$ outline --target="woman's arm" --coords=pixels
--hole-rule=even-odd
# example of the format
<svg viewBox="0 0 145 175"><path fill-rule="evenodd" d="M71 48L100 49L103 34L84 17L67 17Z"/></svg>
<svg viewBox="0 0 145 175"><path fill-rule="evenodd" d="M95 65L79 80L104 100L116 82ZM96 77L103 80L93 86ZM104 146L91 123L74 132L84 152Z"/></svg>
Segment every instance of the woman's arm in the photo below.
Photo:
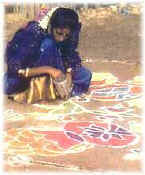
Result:
<svg viewBox="0 0 145 175"><path fill-rule="evenodd" d="M58 69L48 66L43 66L39 67L29 68L23 69L19 69L18 74L19 74L25 77L31 77L37 75L47 74L52 76L52 77L56 79L62 77L64 75L62 71Z"/></svg>

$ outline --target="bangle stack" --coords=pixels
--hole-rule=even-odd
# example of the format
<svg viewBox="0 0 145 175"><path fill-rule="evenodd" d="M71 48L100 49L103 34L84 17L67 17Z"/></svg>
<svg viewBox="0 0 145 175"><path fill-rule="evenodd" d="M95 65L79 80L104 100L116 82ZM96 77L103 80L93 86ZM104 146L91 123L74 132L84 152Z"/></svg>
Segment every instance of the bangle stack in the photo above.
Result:
<svg viewBox="0 0 145 175"><path fill-rule="evenodd" d="M27 78L29 74L29 68L26 68L25 75Z"/></svg>
<svg viewBox="0 0 145 175"><path fill-rule="evenodd" d="M68 68L66 72L69 73L71 73L72 69L73 68Z"/></svg>

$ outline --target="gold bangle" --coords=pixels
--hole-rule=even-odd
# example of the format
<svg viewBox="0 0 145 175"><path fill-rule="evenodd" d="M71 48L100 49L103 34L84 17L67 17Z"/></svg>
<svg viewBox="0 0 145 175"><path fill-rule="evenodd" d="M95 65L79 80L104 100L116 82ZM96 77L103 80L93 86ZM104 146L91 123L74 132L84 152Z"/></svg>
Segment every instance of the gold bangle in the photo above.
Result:
<svg viewBox="0 0 145 175"><path fill-rule="evenodd" d="M28 77L29 73L29 68L26 68L25 76Z"/></svg>
<svg viewBox="0 0 145 175"><path fill-rule="evenodd" d="M68 68L67 71L67 73L71 73L72 69L73 68Z"/></svg>
<svg viewBox="0 0 145 175"><path fill-rule="evenodd" d="M25 70L23 69L19 69L18 72L20 74L25 74Z"/></svg>

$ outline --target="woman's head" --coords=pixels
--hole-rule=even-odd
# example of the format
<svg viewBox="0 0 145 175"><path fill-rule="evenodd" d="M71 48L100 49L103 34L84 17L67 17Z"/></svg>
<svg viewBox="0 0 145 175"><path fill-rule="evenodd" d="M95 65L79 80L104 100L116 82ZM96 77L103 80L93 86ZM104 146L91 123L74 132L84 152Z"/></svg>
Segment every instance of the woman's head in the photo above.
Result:
<svg viewBox="0 0 145 175"><path fill-rule="evenodd" d="M55 10L52 15L50 19L51 31L54 37L57 42L61 42L67 39L71 36L72 32L76 29L79 23L79 20L78 15L74 10L67 8L59 8Z"/></svg>
<svg viewBox="0 0 145 175"><path fill-rule="evenodd" d="M75 29L79 22L79 18L77 13L72 9L66 8L59 8L55 10L52 15L50 19L51 28L68 28L72 31L75 30Z"/></svg>

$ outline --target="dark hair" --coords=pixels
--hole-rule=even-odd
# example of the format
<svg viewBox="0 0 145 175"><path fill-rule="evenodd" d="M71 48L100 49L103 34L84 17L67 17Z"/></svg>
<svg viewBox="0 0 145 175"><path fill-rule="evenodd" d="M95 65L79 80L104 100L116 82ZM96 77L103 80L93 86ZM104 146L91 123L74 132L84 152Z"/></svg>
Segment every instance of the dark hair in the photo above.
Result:
<svg viewBox="0 0 145 175"><path fill-rule="evenodd" d="M59 8L55 10L52 15L50 19L51 28L64 27L69 27L72 31L76 29L76 28L79 23L79 19L78 15L73 9L65 8Z"/></svg>

